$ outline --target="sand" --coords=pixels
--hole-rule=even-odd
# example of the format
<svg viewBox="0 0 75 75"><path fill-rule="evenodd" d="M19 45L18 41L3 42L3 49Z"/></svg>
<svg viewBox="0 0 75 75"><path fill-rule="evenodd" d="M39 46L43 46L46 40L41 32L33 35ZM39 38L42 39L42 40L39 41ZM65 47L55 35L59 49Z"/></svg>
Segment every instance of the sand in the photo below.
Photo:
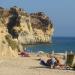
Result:
<svg viewBox="0 0 75 75"><path fill-rule="evenodd" d="M36 59L38 59L41 57L36 57L30 56L32 57L21 57L9 59L0 59L0 75L75 75L75 71L69 70L63 70L53 69L47 68L39 64L40 62L40 61Z"/></svg>

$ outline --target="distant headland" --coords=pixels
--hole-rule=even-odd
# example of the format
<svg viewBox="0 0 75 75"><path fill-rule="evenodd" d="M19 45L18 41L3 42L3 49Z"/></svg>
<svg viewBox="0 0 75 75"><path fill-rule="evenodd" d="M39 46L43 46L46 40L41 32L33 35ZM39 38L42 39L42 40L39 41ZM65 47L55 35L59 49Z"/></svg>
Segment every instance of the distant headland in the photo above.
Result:
<svg viewBox="0 0 75 75"><path fill-rule="evenodd" d="M42 12L32 13L28 13L21 8L19 8L15 6L13 7L9 8L11 9L6 9L2 7L0 7L0 56L17 56L17 52L20 51L24 50L23 49L23 44L28 44L41 43L45 43L49 42L47 43L51 42L51 40L53 33L54 30L52 22L47 15L46 15Z"/></svg>

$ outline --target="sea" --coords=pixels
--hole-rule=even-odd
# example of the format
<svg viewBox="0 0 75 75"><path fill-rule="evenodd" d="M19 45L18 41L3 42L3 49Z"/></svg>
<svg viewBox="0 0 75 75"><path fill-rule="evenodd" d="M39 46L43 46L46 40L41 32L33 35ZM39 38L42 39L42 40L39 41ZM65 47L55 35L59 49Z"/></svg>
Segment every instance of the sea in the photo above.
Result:
<svg viewBox="0 0 75 75"><path fill-rule="evenodd" d="M31 52L39 52L37 51L50 52L51 53L53 51L59 53L59 52L63 52L68 51L66 52L71 52L75 53L75 37L53 37L52 39L52 43L48 44L41 44L31 45L27 46L27 48L26 49Z"/></svg>

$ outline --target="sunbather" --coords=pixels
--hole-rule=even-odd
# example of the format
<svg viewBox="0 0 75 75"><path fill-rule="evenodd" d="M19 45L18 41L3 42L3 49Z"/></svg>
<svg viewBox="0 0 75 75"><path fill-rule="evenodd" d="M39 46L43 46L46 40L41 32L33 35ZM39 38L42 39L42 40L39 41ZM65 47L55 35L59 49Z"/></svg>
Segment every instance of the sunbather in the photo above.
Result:
<svg viewBox="0 0 75 75"><path fill-rule="evenodd" d="M46 61L48 62L46 62L43 60L41 60L41 64L45 66L49 66L51 68L55 68L56 65L57 67L58 62L55 57L51 57L51 58Z"/></svg>

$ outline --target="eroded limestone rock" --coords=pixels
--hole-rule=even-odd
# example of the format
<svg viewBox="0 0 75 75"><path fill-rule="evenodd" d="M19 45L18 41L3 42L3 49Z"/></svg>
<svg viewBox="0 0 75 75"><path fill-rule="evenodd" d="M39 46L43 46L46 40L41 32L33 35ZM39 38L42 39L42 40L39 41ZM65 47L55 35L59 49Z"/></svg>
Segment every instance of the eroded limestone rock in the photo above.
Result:
<svg viewBox="0 0 75 75"><path fill-rule="evenodd" d="M29 44L42 43L50 43L51 41L51 40L53 33L54 30L53 25L51 21L48 16L41 12L33 13L30 14L23 10L24 9L18 8L15 6L13 7L12 7L8 10L9 9L5 9L1 7L0 8L0 56L7 56L8 53L8 56L14 56L16 55L17 57L18 53L16 52L23 50L23 45Z"/></svg>

